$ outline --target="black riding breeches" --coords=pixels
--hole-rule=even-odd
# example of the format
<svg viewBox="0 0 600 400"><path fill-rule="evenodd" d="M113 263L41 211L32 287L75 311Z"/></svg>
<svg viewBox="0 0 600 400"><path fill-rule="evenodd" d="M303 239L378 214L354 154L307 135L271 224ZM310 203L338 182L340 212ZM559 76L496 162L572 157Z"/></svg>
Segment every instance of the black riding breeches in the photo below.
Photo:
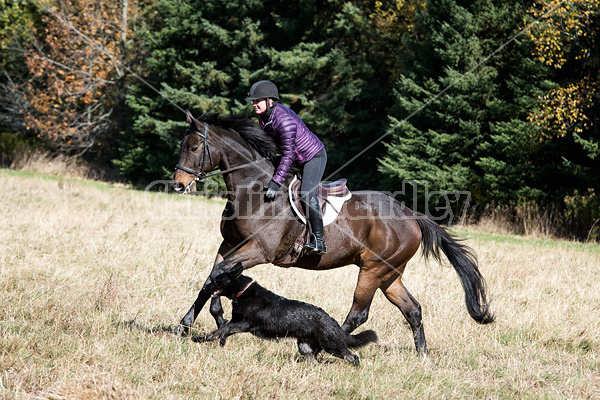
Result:
<svg viewBox="0 0 600 400"><path fill-rule="evenodd" d="M322 149L310 160L303 165L301 189L301 199L305 207L305 211L307 211L312 197L316 197L316 193L318 186L321 182L327 161L327 155L325 149ZM320 209L315 211L320 213ZM318 204L318 202L314 202L313 204Z"/></svg>

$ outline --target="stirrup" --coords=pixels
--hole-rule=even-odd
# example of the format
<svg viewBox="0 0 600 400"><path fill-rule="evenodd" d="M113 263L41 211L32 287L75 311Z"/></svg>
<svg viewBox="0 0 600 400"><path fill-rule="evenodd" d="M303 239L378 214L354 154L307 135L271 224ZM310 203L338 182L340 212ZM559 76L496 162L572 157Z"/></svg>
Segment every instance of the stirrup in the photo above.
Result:
<svg viewBox="0 0 600 400"><path fill-rule="evenodd" d="M326 254L326 247L324 243L322 247L319 246L307 252L307 255L317 255L321 256Z"/></svg>
<svg viewBox="0 0 600 400"><path fill-rule="evenodd" d="M304 250L306 251L305 255L311 255L315 254L318 255L322 255L326 254L326 246L324 240L321 241L315 238L313 234L313 239L314 240L309 243L304 245Z"/></svg>

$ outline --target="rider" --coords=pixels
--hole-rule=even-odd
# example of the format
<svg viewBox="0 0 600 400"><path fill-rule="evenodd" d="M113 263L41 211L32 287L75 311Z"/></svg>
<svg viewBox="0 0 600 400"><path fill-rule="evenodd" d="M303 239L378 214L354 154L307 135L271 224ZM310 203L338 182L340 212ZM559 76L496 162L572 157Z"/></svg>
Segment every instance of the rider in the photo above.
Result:
<svg viewBox="0 0 600 400"><path fill-rule="evenodd" d="M302 165L301 199L313 232L312 240L304 246L308 254L315 254L324 255L326 251L322 214L316 194L317 189L323 175L327 160L327 156L324 146L317 136L310 131L296 113L289 108L278 103L279 97L278 89L274 83L266 80L262 80L253 84L246 99L252 102L262 128L268 135L274 137L283 155L279 164L270 182L265 186L266 196L269 201L274 199L280 187L284 182L291 165L295 162Z"/></svg>

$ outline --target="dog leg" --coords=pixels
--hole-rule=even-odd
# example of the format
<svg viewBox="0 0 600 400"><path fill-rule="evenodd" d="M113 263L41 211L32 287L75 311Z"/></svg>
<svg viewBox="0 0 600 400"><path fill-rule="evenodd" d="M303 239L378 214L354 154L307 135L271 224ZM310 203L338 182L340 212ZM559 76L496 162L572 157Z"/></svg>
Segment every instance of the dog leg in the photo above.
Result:
<svg viewBox="0 0 600 400"><path fill-rule="evenodd" d="M323 349L334 356L348 361L356 366L360 366L359 357L349 351L344 339L340 336L326 336L321 337L319 342L323 345Z"/></svg>
<svg viewBox="0 0 600 400"><path fill-rule="evenodd" d="M359 358L357 355L353 354L350 353L350 354L344 356L343 358L351 363L357 367L361 365L360 364Z"/></svg>
<svg viewBox="0 0 600 400"><path fill-rule="evenodd" d="M227 337L237 333L248 332L251 328L250 324L245 321L239 321L241 322L230 323L212 332L205 336L192 338L193 342L201 342L199 343L220 339L220 345L223 346L226 344Z"/></svg>
<svg viewBox="0 0 600 400"><path fill-rule="evenodd" d="M316 356L320 350L317 347L316 351L311 344L309 342L298 340L298 349L300 353L303 357L305 361L315 364L317 364Z"/></svg>

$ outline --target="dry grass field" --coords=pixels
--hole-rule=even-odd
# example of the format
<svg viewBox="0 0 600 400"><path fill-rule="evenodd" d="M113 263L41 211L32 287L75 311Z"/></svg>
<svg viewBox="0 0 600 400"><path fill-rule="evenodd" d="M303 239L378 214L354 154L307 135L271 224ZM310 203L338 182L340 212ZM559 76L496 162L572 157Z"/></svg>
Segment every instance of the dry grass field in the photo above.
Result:
<svg viewBox="0 0 600 400"><path fill-rule="evenodd" d="M267 342L245 333L231 337L224 348L172 336L168 333L188 309L210 269L219 241L218 224L223 201L135 191L123 186L4 170L0 172L0 398L17 399L444 399L457 398L510 399L572 399L600 398L600 246L532 236L522 237L499 234L485 228L461 227L453 230L477 251L498 322L480 327L467 314L459 281L453 269L424 261L418 257L409 263L404 282L422 305L430 355L426 360L416 357L410 331L399 312L378 292L368 322L359 329L374 329L380 337L379 343L359 350L360 368L325 354L317 365L300 362L294 340ZM350 306L357 273L355 266L324 272L314 272L263 265L247 273L268 288L284 296L316 304L342 322ZM195 325L196 335L213 329L215 323L205 307Z"/></svg>

